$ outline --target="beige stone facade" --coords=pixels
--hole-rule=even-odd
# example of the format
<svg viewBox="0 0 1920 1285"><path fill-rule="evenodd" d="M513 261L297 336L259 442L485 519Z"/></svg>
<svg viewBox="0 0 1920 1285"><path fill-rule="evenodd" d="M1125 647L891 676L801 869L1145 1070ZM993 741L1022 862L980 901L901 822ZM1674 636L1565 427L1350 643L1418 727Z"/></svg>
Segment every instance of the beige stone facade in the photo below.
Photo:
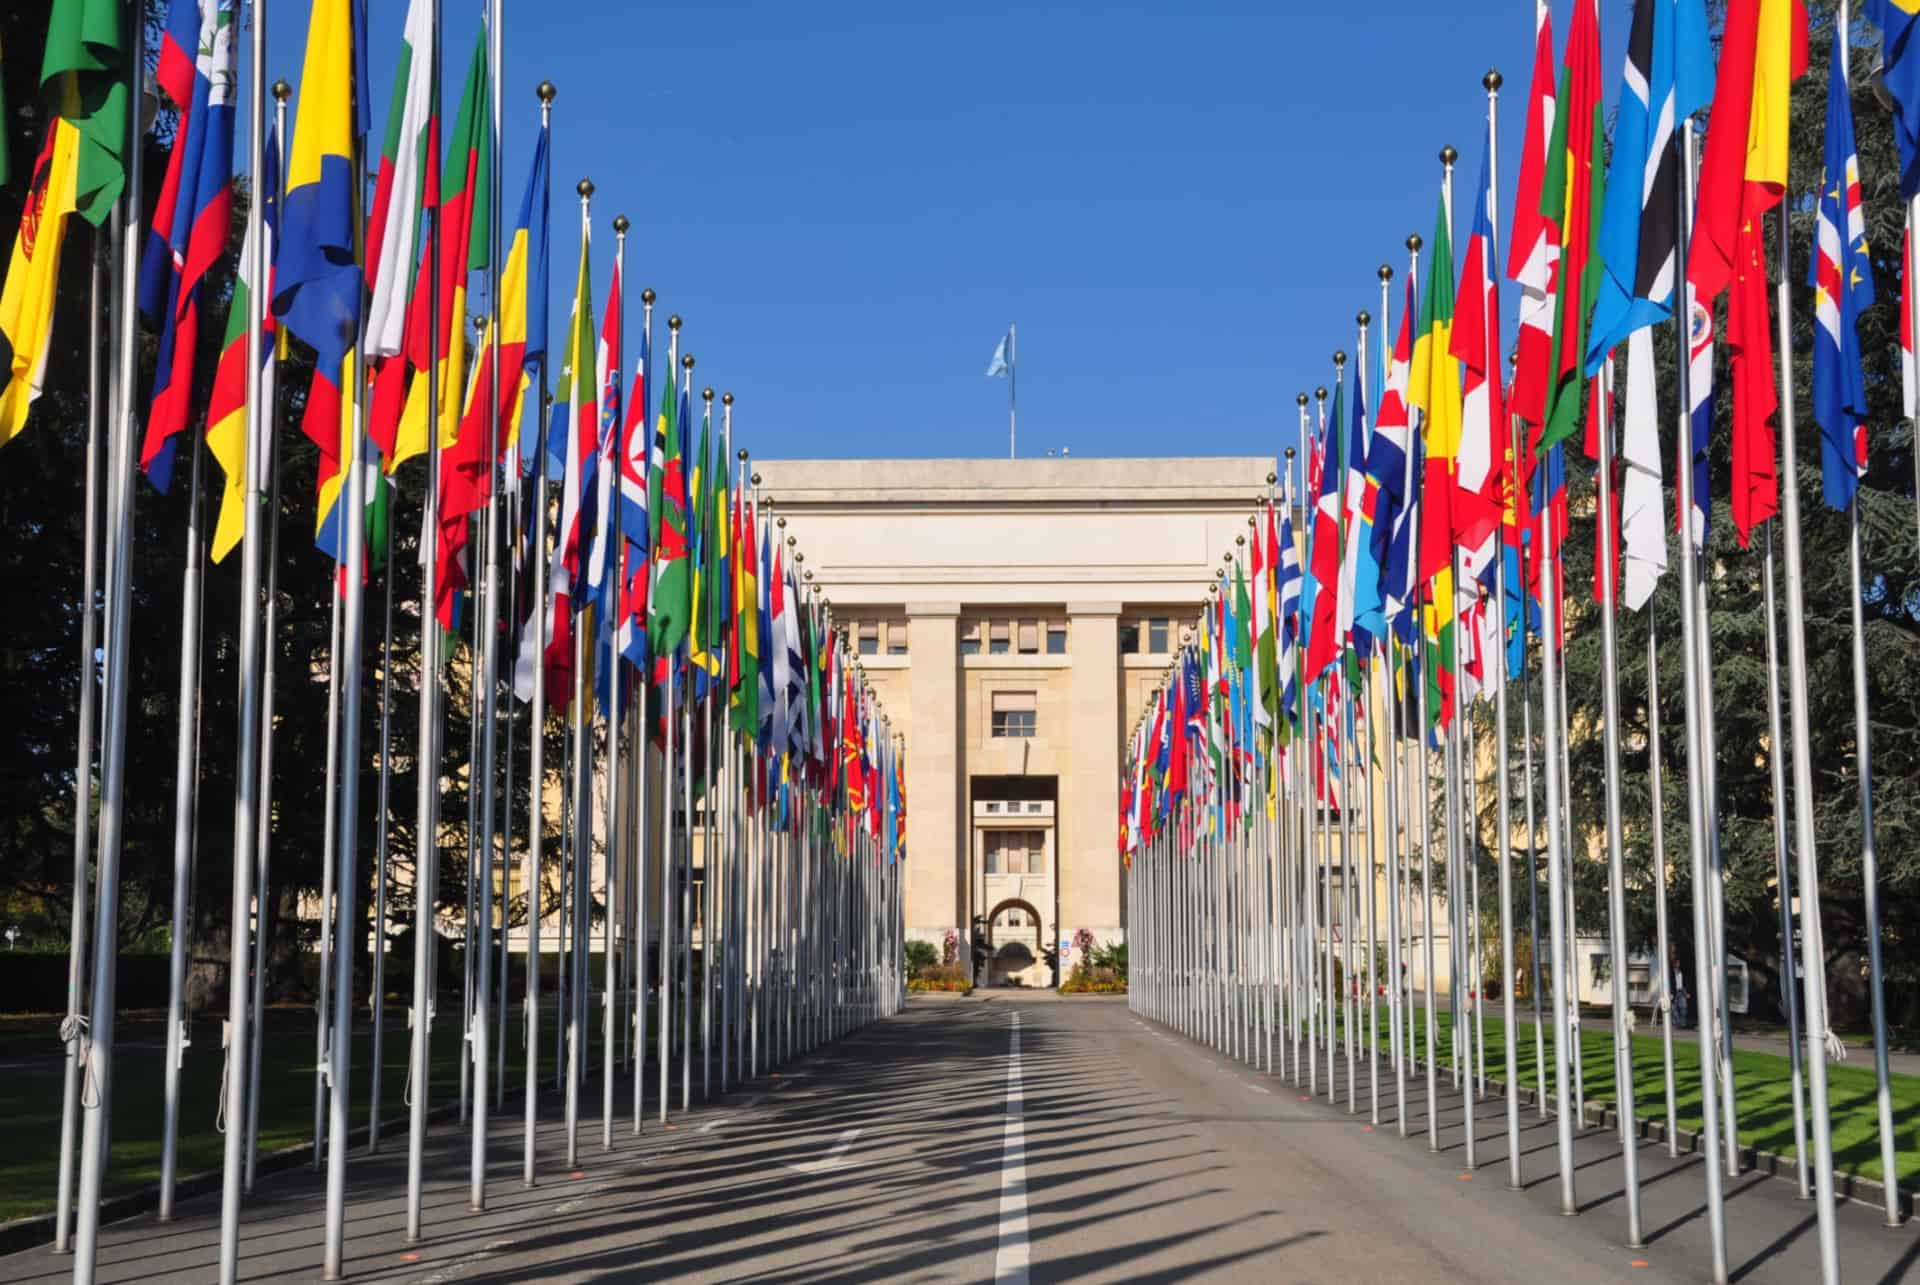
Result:
<svg viewBox="0 0 1920 1285"><path fill-rule="evenodd" d="M949 931L991 942L984 979L1046 985L1073 961L1062 945L1083 927L1102 943L1124 940L1125 911L1116 830L1123 743L1219 565L1264 489L1272 461L1256 458L757 461L760 489L849 634L896 732L907 738L908 846L905 914L909 935L939 943Z"/></svg>

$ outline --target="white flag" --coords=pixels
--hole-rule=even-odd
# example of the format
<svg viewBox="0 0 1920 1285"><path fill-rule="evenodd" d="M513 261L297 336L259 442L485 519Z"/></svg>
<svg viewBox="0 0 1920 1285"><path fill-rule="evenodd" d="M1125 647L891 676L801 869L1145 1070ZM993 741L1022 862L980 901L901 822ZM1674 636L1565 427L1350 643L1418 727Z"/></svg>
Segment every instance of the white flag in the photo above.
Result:
<svg viewBox="0 0 1920 1285"><path fill-rule="evenodd" d="M986 374L987 377L995 377L1010 374L1010 355L1013 333L1011 326L1009 331L1001 340L995 350Z"/></svg>
<svg viewBox="0 0 1920 1285"><path fill-rule="evenodd" d="M1622 601L1629 610L1638 610L1647 603L1667 565L1667 532L1662 510L1662 471L1652 331L1643 326L1628 337L1627 380L1621 448L1623 471L1621 502L1622 564Z"/></svg>

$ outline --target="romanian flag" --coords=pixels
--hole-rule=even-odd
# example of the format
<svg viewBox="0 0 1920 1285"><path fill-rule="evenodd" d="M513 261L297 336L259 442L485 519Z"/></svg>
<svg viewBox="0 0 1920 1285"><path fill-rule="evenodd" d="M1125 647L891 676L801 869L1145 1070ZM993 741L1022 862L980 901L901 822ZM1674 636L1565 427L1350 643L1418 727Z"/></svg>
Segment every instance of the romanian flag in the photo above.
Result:
<svg viewBox="0 0 1920 1285"><path fill-rule="evenodd" d="M316 351L316 366L302 427L319 450L316 545L338 560L344 552L339 504L351 456L352 405L342 395L351 381L353 350L358 338L363 277L356 255L354 231L356 199L353 170L357 128L354 77L358 39L355 7L347 0L313 0L282 219L282 249L276 266L273 311L285 328Z"/></svg>
<svg viewBox="0 0 1920 1285"><path fill-rule="evenodd" d="M80 137L73 125L58 116L50 122L40 154L35 162L0 297L0 447L22 433L32 404L42 390L49 347L62 244L68 215L75 210L75 186Z"/></svg>
<svg viewBox="0 0 1920 1285"><path fill-rule="evenodd" d="M255 254L252 223L243 245L223 341L208 407L206 435L209 449L224 475L222 499L211 545L212 560L218 564L240 541L244 532L248 432L247 327L251 297L261 287L253 278ZM274 137L265 150L265 169L255 186L263 205L264 260L271 280L279 219L279 138ZM278 330L270 310L263 315L258 403L270 416L275 403L274 350Z"/></svg>
<svg viewBox="0 0 1920 1285"><path fill-rule="evenodd" d="M1452 565L1454 544L1454 493L1462 414L1460 375L1451 344L1455 299L1449 210L1443 197L1437 210L1426 295L1423 301L1409 375L1409 402L1422 412L1421 437L1424 459L1419 496L1421 523L1415 584L1431 586L1425 616L1425 636L1436 648L1434 663L1426 667L1430 685L1437 682L1437 713L1443 722L1450 717L1454 602Z"/></svg>

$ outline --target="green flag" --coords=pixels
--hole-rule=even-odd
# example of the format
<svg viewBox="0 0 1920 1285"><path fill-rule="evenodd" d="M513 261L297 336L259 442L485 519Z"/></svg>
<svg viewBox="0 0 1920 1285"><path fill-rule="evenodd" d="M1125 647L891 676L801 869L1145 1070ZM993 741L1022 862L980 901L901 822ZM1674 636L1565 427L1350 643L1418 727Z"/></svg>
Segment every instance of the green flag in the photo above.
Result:
<svg viewBox="0 0 1920 1285"><path fill-rule="evenodd" d="M673 657L687 635L689 622L689 568L685 476L673 378L665 380L648 478L651 573L648 628L650 652L657 657Z"/></svg>
<svg viewBox="0 0 1920 1285"><path fill-rule="evenodd" d="M42 92L51 107L75 126L80 138L76 186L76 212L96 226L103 225L126 184L128 113L126 14L139 10L115 0L54 0L47 36L41 79Z"/></svg>

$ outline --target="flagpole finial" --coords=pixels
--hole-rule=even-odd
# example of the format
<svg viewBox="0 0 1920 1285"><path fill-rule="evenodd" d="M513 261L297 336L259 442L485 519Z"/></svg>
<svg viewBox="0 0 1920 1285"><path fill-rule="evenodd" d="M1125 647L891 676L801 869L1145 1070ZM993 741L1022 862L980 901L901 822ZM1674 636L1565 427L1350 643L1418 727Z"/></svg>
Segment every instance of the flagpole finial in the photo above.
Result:
<svg viewBox="0 0 1920 1285"><path fill-rule="evenodd" d="M589 178L582 178L576 186L577 193L584 199L590 199L595 191L595 186Z"/></svg>
<svg viewBox="0 0 1920 1285"><path fill-rule="evenodd" d="M1278 480L1278 474L1270 470L1266 479L1268 485L1272 486L1276 484ZM1291 455L1291 449L1290 447L1287 454Z"/></svg>
<svg viewBox="0 0 1920 1285"><path fill-rule="evenodd" d="M1309 400L1309 396L1304 390L1297 394L1296 400L1297 404L1300 408L1304 409ZM1288 453L1291 454L1291 449Z"/></svg>
<svg viewBox="0 0 1920 1285"><path fill-rule="evenodd" d="M1439 156L1443 166L1452 167L1457 160L1458 156L1457 150L1450 145L1446 145L1441 149Z"/></svg>
<svg viewBox="0 0 1920 1285"><path fill-rule="evenodd" d="M670 330L677 331L682 327L682 318L677 314L672 314L668 320L668 326Z"/></svg>
<svg viewBox="0 0 1920 1285"><path fill-rule="evenodd" d="M776 526L782 530L787 526L787 521L784 516L776 518ZM771 498L766 503L771 504Z"/></svg>
<svg viewBox="0 0 1920 1285"><path fill-rule="evenodd" d="M1497 68L1490 68L1482 78L1482 84L1489 94L1497 94L1503 86L1504 81L1501 74Z"/></svg>
<svg viewBox="0 0 1920 1285"><path fill-rule="evenodd" d="M1368 310L1362 309L1356 314L1356 322L1359 327L1364 328L1369 327L1371 320L1371 315Z"/></svg>
<svg viewBox="0 0 1920 1285"><path fill-rule="evenodd" d="M1421 237L1417 232L1408 236L1405 243L1408 249L1414 253L1418 253L1423 245L1423 241Z"/></svg>
<svg viewBox="0 0 1920 1285"><path fill-rule="evenodd" d="M284 79L277 79L272 86L273 97L280 103L285 103L291 96L292 88L289 82Z"/></svg>
<svg viewBox="0 0 1920 1285"><path fill-rule="evenodd" d="M692 370L695 364L695 360L692 354L688 353L681 358L681 362L684 369L689 372Z"/></svg>
<svg viewBox="0 0 1920 1285"><path fill-rule="evenodd" d="M750 481L753 486L758 487L761 483L761 476L756 470L752 475ZM763 502L763 507L772 503L770 498Z"/></svg>
<svg viewBox="0 0 1920 1285"><path fill-rule="evenodd" d="M1382 263L1378 270L1378 277L1383 284L1391 281L1393 274L1393 270L1390 264Z"/></svg>
<svg viewBox="0 0 1920 1285"><path fill-rule="evenodd" d="M626 216L618 214L613 221L612 225L616 235L624 237L628 233L631 223Z"/></svg>
<svg viewBox="0 0 1920 1285"><path fill-rule="evenodd" d="M642 289L641 296L641 300L644 305L651 307L655 302L657 296L651 287L647 287Z"/></svg>
<svg viewBox="0 0 1920 1285"><path fill-rule="evenodd" d="M716 396L714 391L710 386L703 389L702 396L702 401L710 405ZM692 364L691 356L687 359L687 364L690 368Z"/></svg>
<svg viewBox="0 0 1920 1285"><path fill-rule="evenodd" d="M744 465L749 458L749 451L744 447L737 450L737 458ZM724 404L731 405L733 401L733 396L730 392L723 396Z"/></svg>
<svg viewBox="0 0 1920 1285"><path fill-rule="evenodd" d="M1291 447L1287 447L1284 452L1286 460L1290 462L1295 458L1296 454L1295 448ZM1303 403L1304 405L1304 394L1302 394ZM1270 474L1270 480L1274 480Z"/></svg>
<svg viewBox="0 0 1920 1285"><path fill-rule="evenodd" d="M536 97L544 104L551 104L557 95L557 88L551 81L543 79L536 87Z"/></svg>
<svg viewBox="0 0 1920 1285"><path fill-rule="evenodd" d="M1343 350L1336 350L1333 355L1333 362L1337 370L1343 369L1347 359L1347 353Z"/></svg>
<svg viewBox="0 0 1920 1285"><path fill-rule="evenodd" d="M1244 547L1246 543L1246 536L1243 534L1236 536L1236 546ZM1253 520L1251 517L1248 519L1249 525L1252 525Z"/></svg>
<svg viewBox="0 0 1920 1285"><path fill-rule="evenodd" d="M1327 389L1323 386L1318 386L1315 391L1315 399L1323 403L1328 395Z"/></svg>
<svg viewBox="0 0 1920 1285"><path fill-rule="evenodd" d="M721 399L723 406L730 407L734 404L734 396L730 391L722 394ZM743 448L738 451L738 457L744 461L747 457L747 451Z"/></svg>

